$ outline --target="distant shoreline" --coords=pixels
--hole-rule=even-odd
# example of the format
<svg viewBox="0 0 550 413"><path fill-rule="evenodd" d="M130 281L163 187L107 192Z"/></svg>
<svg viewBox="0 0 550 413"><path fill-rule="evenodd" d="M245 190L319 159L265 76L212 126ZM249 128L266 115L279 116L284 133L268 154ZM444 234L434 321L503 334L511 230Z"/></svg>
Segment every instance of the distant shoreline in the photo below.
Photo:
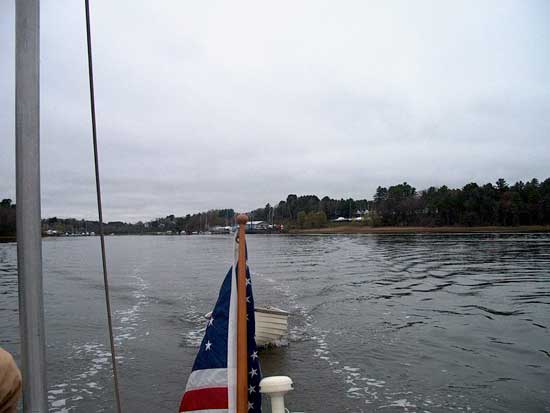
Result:
<svg viewBox="0 0 550 413"><path fill-rule="evenodd" d="M550 233L550 226L539 225L523 226L477 226L473 227L453 226L429 227L416 226L400 227L393 226L379 227L374 227L355 225L337 225L325 228L303 229L295 229L289 230L286 234L296 235L305 234L314 235L325 234L343 235L348 234L446 234L471 233ZM0 243L16 242L16 236L0 236ZM152 233L126 234L107 234L112 235L126 236L130 235L139 236L158 236L159 234ZM285 233L272 234L275 235L285 235ZM56 238L54 237L42 236L45 238ZM175 236L176 234L170 235Z"/></svg>
<svg viewBox="0 0 550 413"><path fill-rule="evenodd" d="M323 228L311 229L294 229L289 232L293 234L411 234L434 233L518 233L522 232L539 233L550 232L550 226L539 225L525 226L489 226L467 227L444 226L440 227L423 227L419 226L401 227L375 227L348 225L342 225Z"/></svg>

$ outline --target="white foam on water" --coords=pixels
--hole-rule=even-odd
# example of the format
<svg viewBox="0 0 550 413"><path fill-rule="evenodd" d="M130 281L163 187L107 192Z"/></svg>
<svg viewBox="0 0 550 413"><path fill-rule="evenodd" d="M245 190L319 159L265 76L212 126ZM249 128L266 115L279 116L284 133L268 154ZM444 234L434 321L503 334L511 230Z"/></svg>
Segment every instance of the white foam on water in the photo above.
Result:
<svg viewBox="0 0 550 413"><path fill-rule="evenodd" d="M331 350L327 340L328 335L337 335L338 332L322 330L316 326L316 322L307 307L303 305L288 283L277 282L271 278L258 274L275 289L288 299L292 317L300 322L289 324L289 335L290 341L312 340L315 344L313 348L313 356L326 363L332 368L332 372L336 375L341 376L346 389L344 394L346 398L361 400L372 409L380 409L389 411L416 412L424 411L430 413L430 409L438 409L455 410L457 406L451 406L447 403L436 404L428 397L408 391L390 392L392 385L384 380L374 377L370 377L361 367L349 364L342 360L338 360ZM384 314L389 315L393 312L389 311ZM471 411L467 405L466 410Z"/></svg>
<svg viewBox="0 0 550 413"><path fill-rule="evenodd" d="M269 343L274 347L283 347L288 346L289 342L288 339L284 338L280 339L278 339L271 342Z"/></svg>
<svg viewBox="0 0 550 413"><path fill-rule="evenodd" d="M346 388L345 397L352 399L364 400L364 404L371 405L378 403L390 403L392 410L409 411L415 411L414 404L404 397L402 392L386 395L387 389L387 381L368 376L360 367L347 364L333 355L327 340L328 335L337 333L323 330L315 326L315 321L308 308L303 305L287 283L279 283L267 277L262 278L273 284L273 288L279 291L288 298L291 312L301 323L290 324L289 337L291 341L312 340L316 344L313 349L313 356L326 363L331 367L334 374L341 376Z"/></svg>
<svg viewBox="0 0 550 413"><path fill-rule="evenodd" d="M115 329L115 343L118 345L127 340L135 340L139 334L139 330L140 322L142 318L141 313L142 308L150 302L145 292L149 287L148 283L140 276L138 272L135 272L133 278L136 280L134 285L138 287L133 291L133 296L136 302L132 307L124 310L119 310L115 312L115 317L118 322L118 326Z"/></svg>
<svg viewBox="0 0 550 413"><path fill-rule="evenodd" d="M103 390L103 386L99 385L97 381L88 380L95 377L100 373L111 369L111 353L103 343L91 342L82 344L72 344L69 359L80 359L89 363L85 365L84 370L70 378L70 383L53 384L48 392L48 399L51 413L65 413L77 409L77 402L88 396L92 396ZM143 319L142 308L147 305L149 301L145 292L149 287L148 283L139 275L139 271L135 267L133 276L136 288L133 292L135 303L130 308L117 311L113 313L114 321L115 344L119 349L126 341L137 339L142 333L138 327ZM124 356L118 354L116 358L120 364L124 364Z"/></svg>
<svg viewBox="0 0 550 413"><path fill-rule="evenodd" d="M429 413L431 409L448 411L452 410L471 411L471 407L467 405L460 407L456 403L461 396L455 397L456 395L448 394L438 403L432 401L430 397L410 391L391 391L392 383L388 383L384 380L367 375L364 369L358 366L347 363L343 360L337 360L330 348L327 338L331 335L338 335L337 332L323 330L315 326L315 321L303 308L310 341L311 340L316 344L313 349L313 356L325 362L331 367L334 374L341 377L345 387L345 398L363 400L365 404L369 405L369 409L379 409L388 411L419 412L425 411Z"/></svg>
<svg viewBox="0 0 550 413"><path fill-rule="evenodd" d="M60 399L55 401L54 401L51 403L52 407L64 407L66 403L66 399Z"/></svg>
<svg viewBox="0 0 550 413"><path fill-rule="evenodd" d="M186 346L195 347L199 347L205 332L208 321L205 317L205 314L200 312L194 304L190 303L186 303L183 307L184 307L186 311L183 317L184 321L189 323L194 324L194 328L187 330L182 333L183 341Z"/></svg>
<svg viewBox="0 0 550 413"><path fill-rule="evenodd" d="M379 409L390 407L399 407L404 409L404 411L408 411L409 408L416 409L417 406L411 403L406 399L400 399L394 401L390 404L381 406L379 406Z"/></svg>
<svg viewBox="0 0 550 413"><path fill-rule="evenodd" d="M337 375L342 376L343 382L347 388L345 393L346 397L354 399L365 399L365 403L369 404L379 399L379 388L384 388L385 381L368 377L362 373L359 367L347 365L340 361L335 359L331 352L326 338L329 333L313 327L314 334L310 337L317 345L313 352L313 356L325 361L330 367L333 367L332 372Z"/></svg>
<svg viewBox="0 0 550 413"><path fill-rule="evenodd" d="M298 321L299 322L289 323L289 327L288 341L302 341L308 338L309 331L313 323L313 317L308 313L307 308L297 301L298 299L297 295L293 293L291 287L286 283L276 282L274 279L266 277L267 281L273 284L273 288L283 294L288 300L292 320ZM288 342L284 344L288 346Z"/></svg>

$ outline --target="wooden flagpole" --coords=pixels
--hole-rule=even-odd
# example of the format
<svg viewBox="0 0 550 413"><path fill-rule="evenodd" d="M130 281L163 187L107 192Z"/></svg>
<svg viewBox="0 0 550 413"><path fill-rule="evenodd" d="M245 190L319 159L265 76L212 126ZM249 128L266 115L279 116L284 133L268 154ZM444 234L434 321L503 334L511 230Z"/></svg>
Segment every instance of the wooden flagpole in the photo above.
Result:
<svg viewBox="0 0 550 413"><path fill-rule="evenodd" d="M237 286L238 295L237 322L237 413L247 413L248 409L247 378L248 373L247 369L248 365L247 332L247 312L246 289L246 252L245 231L248 218L244 213L237 216L237 222L239 225L239 250L238 263Z"/></svg>

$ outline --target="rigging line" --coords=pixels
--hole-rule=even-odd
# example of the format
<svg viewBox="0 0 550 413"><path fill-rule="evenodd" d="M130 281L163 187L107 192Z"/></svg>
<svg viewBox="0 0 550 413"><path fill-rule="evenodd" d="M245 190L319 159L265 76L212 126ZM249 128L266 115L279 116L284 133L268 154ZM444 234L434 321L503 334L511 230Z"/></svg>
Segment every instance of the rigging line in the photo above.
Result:
<svg viewBox="0 0 550 413"><path fill-rule="evenodd" d="M93 77L92 51L91 40L90 15L89 0L85 0L86 23L87 45L88 64L89 74L90 100L93 145L97 201L99 224L99 231L101 247L102 264L106 305L110 343L115 396L118 413L122 413L117 368L113 329L111 305L107 269L104 232L103 227L103 218L98 155L95 107L95 101Z"/></svg>

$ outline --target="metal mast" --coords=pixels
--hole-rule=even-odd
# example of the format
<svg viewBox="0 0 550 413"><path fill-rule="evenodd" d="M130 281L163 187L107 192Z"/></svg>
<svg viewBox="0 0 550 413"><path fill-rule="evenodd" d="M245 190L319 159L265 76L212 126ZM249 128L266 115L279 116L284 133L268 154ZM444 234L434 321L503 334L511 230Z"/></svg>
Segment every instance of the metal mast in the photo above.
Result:
<svg viewBox="0 0 550 413"><path fill-rule="evenodd" d="M16 174L17 242L21 353L23 376L23 412L47 413L46 359L42 280L41 209L40 194L39 95L39 0L19 0L15 2L16 26L16 113Z"/></svg>

